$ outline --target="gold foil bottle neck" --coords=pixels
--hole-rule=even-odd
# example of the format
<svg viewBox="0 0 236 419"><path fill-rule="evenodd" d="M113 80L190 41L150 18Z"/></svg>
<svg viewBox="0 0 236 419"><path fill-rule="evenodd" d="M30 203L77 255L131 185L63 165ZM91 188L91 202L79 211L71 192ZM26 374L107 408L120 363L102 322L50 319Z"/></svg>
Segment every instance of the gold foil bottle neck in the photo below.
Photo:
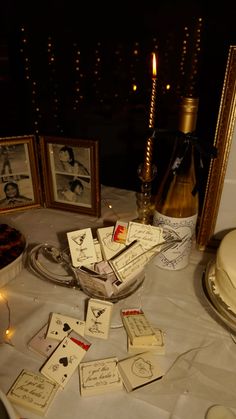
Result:
<svg viewBox="0 0 236 419"><path fill-rule="evenodd" d="M199 98L185 97L181 100L180 108L179 123L178 130L186 134L187 133L195 131L197 121L197 117Z"/></svg>

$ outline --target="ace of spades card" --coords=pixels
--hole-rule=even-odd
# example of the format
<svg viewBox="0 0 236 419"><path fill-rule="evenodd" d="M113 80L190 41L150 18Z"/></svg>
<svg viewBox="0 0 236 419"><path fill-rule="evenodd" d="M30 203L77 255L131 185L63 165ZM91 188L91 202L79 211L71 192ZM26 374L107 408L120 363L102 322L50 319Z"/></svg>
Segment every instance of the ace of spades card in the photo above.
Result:
<svg viewBox="0 0 236 419"><path fill-rule="evenodd" d="M54 381L64 388L67 383L83 358L91 345L85 338L72 331L69 336L66 336L47 360L40 370L43 375L48 378Z"/></svg>
<svg viewBox="0 0 236 419"><path fill-rule="evenodd" d="M89 301L88 306L85 325L85 335L87 335L103 339L108 339L109 330L110 326L113 303L96 299L91 298Z"/></svg>
<svg viewBox="0 0 236 419"><path fill-rule="evenodd" d="M77 333L83 336L84 336L84 330L85 322L76 318L75 318L57 313L51 313L47 330L46 337L60 341L66 336L73 330Z"/></svg>

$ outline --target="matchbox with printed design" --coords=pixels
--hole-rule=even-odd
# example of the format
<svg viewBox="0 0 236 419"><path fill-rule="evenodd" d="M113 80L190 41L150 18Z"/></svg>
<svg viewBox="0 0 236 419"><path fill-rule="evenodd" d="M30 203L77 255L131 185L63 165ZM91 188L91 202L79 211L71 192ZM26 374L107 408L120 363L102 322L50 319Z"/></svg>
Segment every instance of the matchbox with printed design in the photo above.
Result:
<svg viewBox="0 0 236 419"><path fill-rule="evenodd" d="M137 354L142 353L148 351L152 351L156 354L163 355L165 354L165 347L164 336L163 332L159 329L155 329L155 335L156 339L154 342L147 344L140 343L132 344L130 340L129 336L127 336L127 349L128 353L133 354Z"/></svg>
<svg viewBox="0 0 236 419"><path fill-rule="evenodd" d="M123 387L123 383L120 376L117 365L118 361L119 360L115 357L86 362L79 363L80 387L80 391L82 396L88 396L95 395L103 393L110 391L121 390Z"/></svg>
<svg viewBox="0 0 236 419"><path fill-rule="evenodd" d="M157 340L154 328L150 324L141 308L140 309L130 308L132 309L121 309L121 316L125 329L130 340L133 345L138 344L154 344Z"/></svg>
<svg viewBox="0 0 236 419"><path fill-rule="evenodd" d="M157 357L154 353L149 351L144 353L121 360L118 363L118 369L122 378L124 386L128 392L130 392L140 388L153 382L159 380L163 377L164 373L160 365Z"/></svg>
<svg viewBox="0 0 236 419"><path fill-rule="evenodd" d="M108 301L104 301L97 299L91 298L88 303L85 326L85 335L87 335L103 339L107 339L108 338L111 320L111 316L113 308L113 303Z"/></svg>

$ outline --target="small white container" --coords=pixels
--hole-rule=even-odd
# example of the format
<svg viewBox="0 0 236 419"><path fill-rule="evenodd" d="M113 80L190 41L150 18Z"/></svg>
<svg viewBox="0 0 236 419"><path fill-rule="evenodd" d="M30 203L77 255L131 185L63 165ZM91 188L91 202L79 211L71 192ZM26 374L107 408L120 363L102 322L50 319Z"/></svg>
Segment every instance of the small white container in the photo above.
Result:
<svg viewBox="0 0 236 419"><path fill-rule="evenodd" d="M17 276L21 271L23 267L24 256L25 250L15 259L15 260L0 270L0 288L7 284L9 282Z"/></svg>

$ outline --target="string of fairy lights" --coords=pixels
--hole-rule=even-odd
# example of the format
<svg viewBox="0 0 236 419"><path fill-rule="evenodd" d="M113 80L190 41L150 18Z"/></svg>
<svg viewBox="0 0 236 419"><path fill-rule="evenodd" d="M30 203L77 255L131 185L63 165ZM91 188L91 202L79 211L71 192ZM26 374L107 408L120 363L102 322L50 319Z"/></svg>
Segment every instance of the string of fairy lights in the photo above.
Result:
<svg viewBox="0 0 236 419"><path fill-rule="evenodd" d="M190 72L192 79L188 81L193 91L196 76L200 50L202 19L199 17L193 39L188 26L184 27L183 34L181 38L182 43L178 68L175 86L172 79L173 70L171 66L171 39L167 35L164 51L159 44L160 40L154 36L144 45L137 39L126 45L122 42L114 42L114 49L107 49L107 42L97 41L88 60L86 53L77 42L72 42L71 56L69 58L66 76L71 78L68 82L68 92L67 90L67 78L63 80L60 73L65 65L61 52L58 48L56 36L49 35L40 45L40 50L42 77L39 70L35 70L37 63L37 58L34 51L32 38L23 24L20 29L20 50L22 61L24 78L29 93L30 109L32 117L32 126L35 134L40 134L47 122L55 133L63 135L65 131L63 117L65 110L65 99L63 95L67 93L66 112L76 116L81 114L81 104L87 104L91 107L102 105L111 106L130 104L145 101L145 96L149 98L150 88L150 72L146 62L148 54L151 63L151 53L155 53L158 58L158 89L163 95L175 89L175 93L181 94L186 74L186 68L189 52L194 46L194 52L191 64L192 68ZM45 73L48 77L45 82Z"/></svg>
<svg viewBox="0 0 236 419"><path fill-rule="evenodd" d="M130 64L130 92L131 94L139 91L139 82L137 79L137 69L139 65L140 57L140 52L141 54L140 47L140 43L137 41L135 41L132 49L131 53L133 57Z"/></svg>
<svg viewBox="0 0 236 419"><path fill-rule="evenodd" d="M189 29L186 25L184 28L184 36L183 36L181 52L179 68L180 70L180 79L178 84L177 85L177 93L180 94L181 92L183 81L185 77L186 68L186 64L187 52L189 48L189 44L190 38Z"/></svg>
<svg viewBox="0 0 236 419"><path fill-rule="evenodd" d="M197 78L199 70L199 60L201 49L201 35L203 23L203 18L199 17L196 22L195 27L190 37L190 30L188 26L184 26L184 33L183 37L181 54L180 58L179 71L180 75L176 90L179 95L184 93L188 95L189 97L196 96L197 88Z"/></svg>
<svg viewBox="0 0 236 419"><path fill-rule="evenodd" d="M93 83L95 100L97 104L98 103L103 104L104 100L103 96L102 95L102 88L101 84L102 78L102 64L103 66L102 59L102 42L98 41L95 46L94 55L93 62L94 60L93 67L94 65L93 77L94 81Z"/></svg>
<svg viewBox="0 0 236 419"><path fill-rule="evenodd" d="M40 110L38 91L39 93L38 84L32 76L32 64L30 58L30 54L28 36L25 27L21 26L20 30L21 36L21 43L20 52L22 57L24 72L24 78L28 88L30 95L31 106L31 110L33 117L33 130L35 134L39 134L40 127L39 123L41 118L42 118L42 114Z"/></svg>
<svg viewBox="0 0 236 419"><path fill-rule="evenodd" d="M7 299L5 295L1 292L0 295L0 305L5 308L4 312L1 316L1 322L5 322L5 324L0 331L0 344L5 343L11 344L11 340L10 339L13 332L13 331L11 328L11 312L9 304Z"/></svg>
<svg viewBox="0 0 236 419"><path fill-rule="evenodd" d="M189 77L187 78L188 82L189 96L194 96L196 93L197 87L196 85L197 81L197 77L199 70L199 61L201 49L201 35L203 23L203 20L200 16L197 20L195 28L193 33L192 40L192 59L190 63Z"/></svg>
<svg viewBox="0 0 236 419"><path fill-rule="evenodd" d="M113 68L115 80L113 91L113 97L116 104L121 98L121 91L119 88L117 81L120 76L122 83L123 81L124 67L124 46L119 43L116 47L114 51L114 61Z"/></svg>
<svg viewBox="0 0 236 419"><path fill-rule="evenodd" d="M72 110L77 113L80 109L80 104L84 101L84 97L82 89L82 83L84 76L84 75L81 69L81 51L77 43L73 43L73 57L72 68L72 72L74 75L74 80L72 106Z"/></svg>
<svg viewBox="0 0 236 419"><path fill-rule="evenodd" d="M169 67L171 64L169 61L169 52L168 54L169 44L170 40L168 38L166 41L166 48L163 55L161 67L162 67L166 70L165 71L162 77L163 77L163 83L159 83L159 88L162 95L165 95L166 91L165 85L168 84L169 84ZM168 83L167 81L168 79ZM159 64L160 66L160 63Z"/></svg>
<svg viewBox="0 0 236 419"><path fill-rule="evenodd" d="M60 112L60 108L61 104L59 95L58 90L58 84L56 70L56 56L55 47L52 36L48 36L47 43L47 55L48 59L49 79L50 84L49 86L51 94L52 106L52 115L55 122L55 126L56 130L59 134L63 134L64 130L61 124Z"/></svg>

